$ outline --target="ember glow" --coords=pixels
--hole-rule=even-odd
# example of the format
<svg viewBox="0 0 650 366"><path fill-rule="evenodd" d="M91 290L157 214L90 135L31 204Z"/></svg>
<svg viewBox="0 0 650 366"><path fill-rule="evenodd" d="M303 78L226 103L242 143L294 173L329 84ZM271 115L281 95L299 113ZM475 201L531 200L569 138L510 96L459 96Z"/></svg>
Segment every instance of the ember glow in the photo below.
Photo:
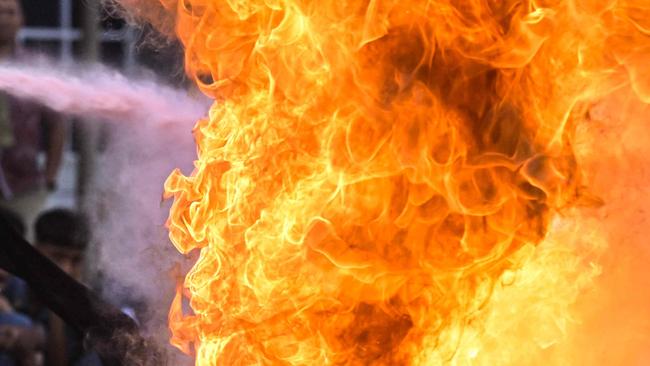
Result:
<svg viewBox="0 0 650 366"><path fill-rule="evenodd" d="M175 198L168 223L171 239L181 253L200 252L197 262L180 285L169 315L173 344L196 357L196 365L515 365L541 363L570 364L576 360L562 345L579 322L571 309L579 295L590 288L601 271L597 261L607 244L595 211L604 201L591 191L585 170L596 151L575 136L595 103L616 90L629 89L636 101L650 103L650 5L646 0L614 1L433 0L421 1L161 0L186 48L186 69L205 93L215 99L208 118L198 122L194 131L199 153L194 170L188 177L175 170L165 183L166 196ZM186 300L192 310L182 310Z"/></svg>

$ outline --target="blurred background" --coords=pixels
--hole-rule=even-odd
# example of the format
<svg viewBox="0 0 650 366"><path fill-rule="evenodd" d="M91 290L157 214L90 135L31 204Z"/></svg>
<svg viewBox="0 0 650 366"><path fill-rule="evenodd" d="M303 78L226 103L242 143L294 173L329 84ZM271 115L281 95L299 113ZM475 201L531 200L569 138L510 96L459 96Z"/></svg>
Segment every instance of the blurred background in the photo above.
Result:
<svg viewBox="0 0 650 366"><path fill-rule="evenodd" d="M140 75L144 72L155 73L156 78L177 87L187 85L182 69L182 49L177 42L159 38L152 29L132 26L119 16L119 12L98 0L22 0L24 16L24 25L18 33L17 40L18 45L31 53L45 55L63 62L75 61L90 62L100 62L118 70L127 75ZM68 118L65 123L66 135L62 164L59 171L56 189L47 198L44 209L61 206L72 208L82 207L97 157L108 137L106 129L95 126L85 126L83 121Z"/></svg>
<svg viewBox="0 0 650 366"><path fill-rule="evenodd" d="M183 49L177 41L164 38L145 25L133 26L119 16L120 12L104 0L0 0L0 60L29 73L29 64L41 62L46 73L64 84L47 84L33 74L38 87L54 95L65 92L56 88L73 80L86 83L88 93L103 88L110 101L98 100L114 118L85 119L53 111L34 100L28 100L0 91L0 212L33 245L62 269L134 318L145 332L164 345L168 345L167 312L175 291L178 269L192 264L180 256L168 240L165 222L170 203L162 199L164 181L175 167L187 172L196 153L191 128L210 103L191 87L183 72ZM0 270L0 366L25 365L100 365L96 355L83 349L81 334L75 333L44 306L21 280ZM133 120L115 118L123 108L141 110L144 117ZM97 98L83 95L70 96L77 104L98 103ZM191 361L176 353L170 364L181 365ZM112 83L92 83L102 78L121 81ZM139 101L129 100L130 93L138 93ZM184 110L191 111L183 116L169 111ZM152 101L148 109L139 107L148 101ZM147 87L130 89L135 84ZM117 88L128 91L119 94Z"/></svg>

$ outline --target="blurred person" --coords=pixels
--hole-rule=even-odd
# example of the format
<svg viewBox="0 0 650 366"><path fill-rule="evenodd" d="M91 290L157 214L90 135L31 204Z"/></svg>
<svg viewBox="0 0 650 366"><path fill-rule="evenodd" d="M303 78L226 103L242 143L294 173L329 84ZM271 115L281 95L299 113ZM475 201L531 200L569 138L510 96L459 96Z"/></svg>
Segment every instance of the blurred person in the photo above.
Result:
<svg viewBox="0 0 650 366"><path fill-rule="evenodd" d="M64 208L55 208L43 212L39 215L34 225L35 233L35 245L38 250L52 261L61 269L76 280L80 281L83 268L84 255L90 239L90 231L87 221L84 216L70 209Z"/></svg>
<svg viewBox="0 0 650 366"><path fill-rule="evenodd" d="M0 366L37 366L42 364L43 359L42 350L45 340L45 336L43 328L33 324L31 319L15 310L13 298L17 295L15 291L24 287L22 283L5 271L0 269ZM8 222L19 233L24 234L25 227L18 215L10 210L0 208L0 218ZM14 292L12 296L12 286Z"/></svg>
<svg viewBox="0 0 650 366"><path fill-rule="evenodd" d="M27 284L21 279L11 275L2 288L1 292L11 304L14 308L23 308L27 300L27 291L28 293ZM26 232L26 227L21 217L15 212L3 207L0 207L0 218L7 222L14 230L24 237Z"/></svg>
<svg viewBox="0 0 650 366"><path fill-rule="evenodd" d="M90 237L89 227L84 217L80 214L69 209L55 208L41 213L35 221L35 247L65 272L76 280L80 282L84 263L84 256ZM82 335L66 325L61 318L45 308L36 297L32 296L29 306L29 314L44 327L46 332L45 361L45 366L92 365L102 365L94 353L84 352Z"/></svg>
<svg viewBox="0 0 650 366"><path fill-rule="evenodd" d="M45 342L45 334L43 328L33 324L32 320L27 316L16 311L6 296L0 294L0 366L35 366L42 365L43 358L42 349ZM3 290L11 277L6 271L0 269L0 291Z"/></svg>
<svg viewBox="0 0 650 366"><path fill-rule="evenodd" d="M56 178L62 157L64 138L64 121L62 116L44 107L0 93L0 204L10 208L20 214L27 225L31 227L37 214L41 209L47 197L47 191L53 191L56 187ZM22 10L17 0L0 0L0 61L13 61L24 59L25 55L16 47L16 36L23 22ZM45 167L39 166L38 155L45 148ZM33 237L28 233L27 238Z"/></svg>

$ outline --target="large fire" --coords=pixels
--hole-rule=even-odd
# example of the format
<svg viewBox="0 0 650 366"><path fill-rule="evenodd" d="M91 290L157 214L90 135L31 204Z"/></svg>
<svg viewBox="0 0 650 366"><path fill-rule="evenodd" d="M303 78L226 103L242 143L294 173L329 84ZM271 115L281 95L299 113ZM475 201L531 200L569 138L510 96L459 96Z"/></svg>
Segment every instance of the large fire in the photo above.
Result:
<svg viewBox="0 0 650 366"><path fill-rule="evenodd" d="M169 315L173 344L196 357L196 365L344 365L531 364L533 358L561 342L575 322L570 307L599 273L597 261L606 240L592 211L602 200L590 192L585 165L594 152L580 144L575 132L592 118L589 112L597 101L613 91L629 88L633 98L650 103L650 4L645 0L461 0L400 1L222 0L160 0L175 22L177 34L186 48L186 69L205 93L216 99L208 118L197 123L194 132L199 152L190 177L175 171L164 184L167 196L175 198L168 222L171 240L182 253L201 252L180 288ZM546 354L546 362L570 363L568 355L556 350ZM192 312L182 312L187 299Z"/></svg>

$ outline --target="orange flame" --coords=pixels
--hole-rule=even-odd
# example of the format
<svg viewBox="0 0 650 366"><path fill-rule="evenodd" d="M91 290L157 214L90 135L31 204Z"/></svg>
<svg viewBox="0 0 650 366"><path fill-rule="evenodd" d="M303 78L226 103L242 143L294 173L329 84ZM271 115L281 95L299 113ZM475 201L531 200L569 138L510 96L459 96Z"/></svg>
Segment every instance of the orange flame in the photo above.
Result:
<svg viewBox="0 0 650 366"><path fill-rule="evenodd" d="M526 364L529 356L560 341L573 320L569 307L600 271L593 263L605 242L596 222L572 207L595 206L600 200L587 193L574 132L594 101L617 89L632 88L639 99L650 103L650 15L648 1L471 0L455 1L163 0L159 1L175 18L177 33L186 48L186 69L205 93L216 99L208 118L198 122L194 131L199 155L190 177L174 171L165 184L166 196L175 198L168 223L171 240L182 253L201 252L173 303L169 318L174 344L187 352L195 351L197 365L287 364L291 365ZM183 315L183 299L188 298L193 314Z"/></svg>

